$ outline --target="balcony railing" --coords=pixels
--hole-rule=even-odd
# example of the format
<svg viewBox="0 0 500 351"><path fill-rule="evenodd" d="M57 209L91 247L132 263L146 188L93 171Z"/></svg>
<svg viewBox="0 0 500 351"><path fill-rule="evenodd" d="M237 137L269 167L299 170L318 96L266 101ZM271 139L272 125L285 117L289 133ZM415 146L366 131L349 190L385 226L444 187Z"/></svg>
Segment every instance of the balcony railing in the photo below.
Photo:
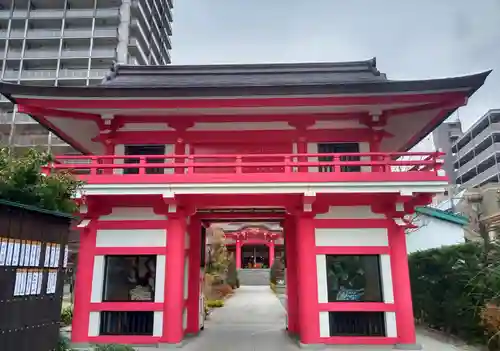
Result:
<svg viewBox="0 0 500 351"><path fill-rule="evenodd" d="M426 153L361 153L307 154L203 155L135 155L125 156L121 155L99 156L59 156L56 163L47 167L46 172L65 170L79 174L85 181L100 183L127 182L138 182L142 183L159 181L164 182L168 181L177 182L190 181L236 182L240 181L249 182L269 181L286 182L303 181L307 182L350 181L416 181L447 180L439 171L444 163L440 158L443 154L438 152Z"/></svg>

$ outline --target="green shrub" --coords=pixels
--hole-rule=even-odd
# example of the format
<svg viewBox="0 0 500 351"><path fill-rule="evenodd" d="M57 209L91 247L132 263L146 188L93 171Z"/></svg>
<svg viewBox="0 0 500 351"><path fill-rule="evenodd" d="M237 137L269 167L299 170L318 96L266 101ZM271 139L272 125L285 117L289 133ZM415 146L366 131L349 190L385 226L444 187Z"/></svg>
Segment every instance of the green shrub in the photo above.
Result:
<svg viewBox="0 0 500 351"><path fill-rule="evenodd" d="M216 308L223 307L224 305L224 300L210 300L206 301L206 306L209 308Z"/></svg>
<svg viewBox="0 0 500 351"><path fill-rule="evenodd" d="M279 280L283 279L284 275L284 265L281 259L275 259L270 269L270 283L276 285L278 280Z"/></svg>
<svg viewBox="0 0 500 351"><path fill-rule="evenodd" d="M486 331L481 322L481 313L487 303L496 297L500 290L500 276L498 267L492 267L484 261L484 248L481 244L467 243L459 245L440 248L415 253L409 256L409 263L413 300L414 314L417 321L431 328L455 335L469 342L487 342L488 336ZM492 269L496 270L496 274L492 274ZM499 262L500 256L495 261Z"/></svg>
<svg viewBox="0 0 500 351"><path fill-rule="evenodd" d="M228 285L233 289L237 288L238 286L238 274L236 265L236 261L234 257L234 255L231 255L227 270L227 274L226 279Z"/></svg>
<svg viewBox="0 0 500 351"><path fill-rule="evenodd" d="M95 351L135 351L135 348L132 347L127 345L115 344L107 344L105 345L99 345L95 347Z"/></svg>
<svg viewBox="0 0 500 351"><path fill-rule="evenodd" d="M69 338L63 335L60 335L59 338L58 342L57 351L69 351L71 350L70 346L70 342Z"/></svg>
<svg viewBox="0 0 500 351"><path fill-rule="evenodd" d="M21 156L16 156L11 154L8 148L4 148L0 150L0 197L1 199L50 210L68 213L73 213L77 210L77 206L73 198L75 194L81 187L83 183L77 180L69 172L55 172L54 174L46 176L42 174L42 168L53 161L52 156L30 148L27 153Z"/></svg>
<svg viewBox="0 0 500 351"><path fill-rule="evenodd" d="M61 312L61 324L65 326L67 326L71 325L73 316L73 306L70 305L63 308Z"/></svg>

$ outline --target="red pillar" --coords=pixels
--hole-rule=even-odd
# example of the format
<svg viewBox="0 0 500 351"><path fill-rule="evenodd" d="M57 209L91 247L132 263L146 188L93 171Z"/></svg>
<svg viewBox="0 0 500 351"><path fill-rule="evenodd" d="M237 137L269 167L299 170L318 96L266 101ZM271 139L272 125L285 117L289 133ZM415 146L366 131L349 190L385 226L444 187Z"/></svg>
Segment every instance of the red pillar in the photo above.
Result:
<svg viewBox="0 0 500 351"><path fill-rule="evenodd" d="M183 328L184 294L183 290L184 286L185 239L186 223L185 217L182 217L182 213L176 213L168 216L167 227L167 238L166 271L164 295L163 328L163 335L160 342L171 344L178 344L182 342L184 333Z"/></svg>
<svg viewBox="0 0 500 351"><path fill-rule="evenodd" d="M297 281L297 271L296 273L297 266L296 262L297 258L296 251L296 235L294 218L290 216L285 219L284 227L285 247L286 273L286 283L287 305L287 309L288 329L289 333L295 334L299 332L298 308Z"/></svg>
<svg viewBox="0 0 500 351"><path fill-rule="evenodd" d="M90 310L91 294L93 277L94 255L96 244L96 231L94 223L90 221L89 225L80 232L80 246L78 254L76 277L74 297L75 297L72 324L72 330L71 337L73 343L87 343L88 339Z"/></svg>
<svg viewBox="0 0 500 351"><path fill-rule="evenodd" d="M305 138L306 137L299 137L298 141L297 142L297 153L300 154L307 154L307 142ZM298 159L299 162L307 162L308 158L304 156L299 156ZM305 167L298 167L298 171L301 172L307 172L309 168Z"/></svg>
<svg viewBox="0 0 500 351"><path fill-rule="evenodd" d="M110 139L106 139L104 143L105 149L105 155L114 155L115 153L115 143ZM113 174L114 169L109 168L107 168L103 170L103 174ZM105 164L113 164L115 160L111 159L107 159L102 162Z"/></svg>
<svg viewBox="0 0 500 351"><path fill-rule="evenodd" d="M185 142L182 138L178 138L175 145L174 150L174 152L176 156L185 156L186 146ZM185 168L183 167L179 167L175 168L174 173L179 174L184 174L185 172ZM178 164L182 164L186 162L184 158L175 158L174 163Z"/></svg>
<svg viewBox="0 0 500 351"><path fill-rule="evenodd" d="M236 241L235 256L236 264L236 268L239 269L241 268L241 242L238 238Z"/></svg>
<svg viewBox="0 0 500 351"><path fill-rule="evenodd" d="M188 298L187 332L192 334L199 332L200 302L200 295L201 253L201 221L195 217L192 217L188 228L190 240L189 253L189 263L188 272L189 276L188 287Z"/></svg>
<svg viewBox="0 0 500 351"><path fill-rule="evenodd" d="M275 256L275 245L274 241L270 241L268 245L269 251L269 266L270 268L273 264Z"/></svg>
<svg viewBox="0 0 500 351"><path fill-rule="evenodd" d="M298 303L298 315L300 322L300 342L303 344L310 344L317 343L319 338L319 321L316 260L315 249L315 237L314 218L312 213L302 213L297 216L297 239L301 238L297 242L297 262L298 296L300 296Z"/></svg>
<svg viewBox="0 0 500 351"><path fill-rule="evenodd" d="M396 310L396 320L398 340L399 344L416 344L416 337L413 312L411 290L406 244L406 237L403 228L393 223L389 229L389 239L392 277L394 294L394 299Z"/></svg>

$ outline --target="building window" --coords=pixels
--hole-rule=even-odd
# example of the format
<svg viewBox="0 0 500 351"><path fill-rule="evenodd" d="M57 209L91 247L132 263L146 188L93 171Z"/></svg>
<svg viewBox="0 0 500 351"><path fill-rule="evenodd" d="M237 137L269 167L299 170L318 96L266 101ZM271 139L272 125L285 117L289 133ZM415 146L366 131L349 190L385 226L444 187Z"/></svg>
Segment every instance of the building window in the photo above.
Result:
<svg viewBox="0 0 500 351"><path fill-rule="evenodd" d="M332 154L333 153L359 153L359 143L319 143L318 146L318 153ZM361 167L359 166L340 166L340 172L361 172ZM360 157L355 155L341 156L339 161L360 161ZM319 172L332 172L339 171L338 166L336 171L335 166L319 166ZM334 157L330 156L321 156L317 159L321 162L332 162Z"/></svg>
<svg viewBox="0 0 500 351"><path fill-rule="evenodd" d="M103 301L108 302L143 301L153 303L154 299L156 272L156 255L144 255L142 256L105 256L105 265Z"/></svg>
<svg viewBox="0 0 500 351"><path fill-rule="evenodd" d="M379 261L380 259L378 255L326 255L327 282L328 292L328 302L382 302L381 278Z"/></svg>
<svg viewBox="0 0 500 351"><path fill-rule="evenodd" d="M149 156L158 155L165 155L165 145L125 145L125 155ZM164 174L164 168L146 168L145 174ZM146 163L164 163L166 159L160 158L146 158ZM139 174L139 168L125 168L123 174ZM137 163L141 162L139 158L130 158L123 160L125 164Z"/></svg>

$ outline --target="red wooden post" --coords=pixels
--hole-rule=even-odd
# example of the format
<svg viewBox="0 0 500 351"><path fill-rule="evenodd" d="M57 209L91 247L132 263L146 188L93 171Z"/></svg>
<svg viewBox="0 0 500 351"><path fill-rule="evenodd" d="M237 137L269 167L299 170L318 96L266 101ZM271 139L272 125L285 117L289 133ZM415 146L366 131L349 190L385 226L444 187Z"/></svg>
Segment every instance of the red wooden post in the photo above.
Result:
<svg viewBox="0 0 500 351"><path fill-rule="evenodd" d="M307 143L305 138L301 136L298 140L297 145L297 152L299 155L298 159L299 163L302 162L307 162L308 158L303 155L307 154ZM306 172L308 171L308 167L300 166L302 167L298 167L298 171L301 172Z"/></svg>
<svg viewBox="0 0 500 351"><path fill-rule="evenodd" d="M315 237L314 218L312 214L308 213L302 213L297 216L297 235L300 239L300 244L297 244L297 255L290 259L296 259L298 268L297 271L297 291L299 296L298 305L298 317L300 321L300 343L305 344L313 344L318 342L319 336L319 319L318 300L317 273L315 249Z"/></svg>
<svg viewBox="0 0 500 351"><path fill-rule="evenodd" d="M406 236L403 228L394 223L390 227L388 233L390 249L391 269L394 293L394 299L396 310L396 319L398 343L411 345L416 343L416 338L414 321L408 263L406 247Z"/></svg>
<svg viewBox="0 0 500 351"><path fill-rule="evenodd" d="M92 284L93 280L94 255L96 244L96 230L93 222L90 222L87 227L82 229L80 233L80 245L78 255L74 296L75 299L73 313L71 338L73 343L87 343L89 339L89 322Z"/></svg>
<svg viewBox="0 0 500 351"><path fill-rule="evenodd" d="M142 156L139 159L139 174L146 174L146 168L144 167L146 164L146 158Z"/></svg>
<svg viewBox="0 0 500 351"><path fill-rule="evenodd" d="M186 149L184 140L182 138L178 138L176 143L175 145L174 152L176 156L184 156L185 154L185 149ZM186 172L185 171L184 167L177 167L173 170L175 174L183 174ZM173 160L175 164L185 163L185 158L181 157L177 157Z"/></svg>
<svg viewBox="0 0 500 351"><path fill-rule="evenodd" d="M241 167L242 160L242 156L236 156L236 173L242 173L242 165Z"/></svg>
<svg viewBox="0 0 500 351"><path fill-rule="evenodd" d="M241 268L241 246L242 248L241 242L238 238L236 241L236 248L235 253L236 253L235 257L236 263L236 268L239 269Z"/></svg>
<svg viewBox="0 0 500 351"><path fill-rule="evenodd" d="M273 264L275 256L275 245L274 241L270 241L268 244L269 252L269 266L270 268Z"/></svg>
<svg viewBox="0 0 500 351"><path fill-rule="evenodd" d="M297 280L297 273L296 254L297 250L296 243L296 231L294 217L288 215L284 223L285 250L286 270L286 281L287 303L287 311L288 329L289 333L295 334L299 332L298 307Z"/></svg>
<svg viewBox="0 0 500 351"><path fill-rule="evenodd" d="M184 297L184 273L185 251L185 239L186 221L180 212L173 214L169 214L167 224L167 236L166 273L164 295L163 328L163 334L161 340L162 343L173 344L181 344L184 334L183 327Z"/></svg>
<svg viewBox="0 0 500 351"><path fill-rule="evenodd" d="M199 330L199 322L200 310L199 312L200 290L201 248L202 247L201 238L201 221L195 217L191 217L190 223L188 227L189 237L189 263L188 272L189 276L188 285L188 302L187 329L187 333L196 334Z"/></svg>

